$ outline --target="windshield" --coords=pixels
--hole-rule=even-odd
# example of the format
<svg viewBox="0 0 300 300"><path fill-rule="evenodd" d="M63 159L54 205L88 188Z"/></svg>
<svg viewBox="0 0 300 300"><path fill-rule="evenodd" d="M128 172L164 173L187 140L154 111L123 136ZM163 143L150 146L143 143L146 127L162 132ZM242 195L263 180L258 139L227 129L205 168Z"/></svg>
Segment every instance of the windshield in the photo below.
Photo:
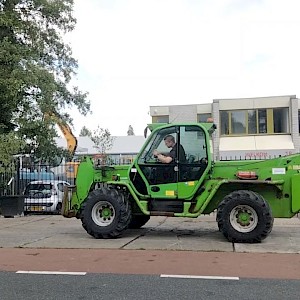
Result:
<svg viewBox="0 0 300 300"><path fill-rule="evenodd" d="M32 184L32 183L28 185L27 186L24 193L24 194L29 197L50 197L52 192L53 186L51 183L36 183Z"/></svg>
<svg viewBox="0 0 300 300"><path fill-rule="evenodd" d="M174 136L175 138L176 134L175 126L171 127L165 128L157 132L151 138L148 142L145 148L141 154L139 158L139 164L148 163L148 162L152 162L154 159L153 153L154 149L158 149L161 153L170 151L169 150L164 143L164 138L165 136L170 134Z"/></svg>

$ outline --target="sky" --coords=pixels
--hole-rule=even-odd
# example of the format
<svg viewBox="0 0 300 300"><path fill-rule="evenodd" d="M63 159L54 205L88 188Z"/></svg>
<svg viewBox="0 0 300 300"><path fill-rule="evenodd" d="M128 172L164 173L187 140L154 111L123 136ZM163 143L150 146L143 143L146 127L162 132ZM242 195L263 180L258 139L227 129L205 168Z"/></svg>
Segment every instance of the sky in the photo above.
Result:
<svg viewBox="0 0 300 300"><path fill-rule="evenodd" d="M76 110L72 111L74 135L79 135L80 130L84 125L93 131L98 126L109 130L113 136L127 135L129 124L133 127L135 135L142 135L147 124L151 123L150 106L180 105L210 103L215 99L294 95L300 98L300 1L295 0L116 0L75 0L74 15L77 19L76 29L65 37L67 43L72 47L73 57L77 59L79 66L74 82L81 90L89 93L92 114L81 116Z"/></svg>

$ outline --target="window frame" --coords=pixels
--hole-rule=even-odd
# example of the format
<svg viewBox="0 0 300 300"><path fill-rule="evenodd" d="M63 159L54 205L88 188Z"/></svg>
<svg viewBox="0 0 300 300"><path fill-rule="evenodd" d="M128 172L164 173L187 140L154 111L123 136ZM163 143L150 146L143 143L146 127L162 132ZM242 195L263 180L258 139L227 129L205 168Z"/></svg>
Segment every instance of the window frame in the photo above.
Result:
<svg viewBox="0 0 300 300"><path fill-rule="evenodd" d="M156 116L152 116L152 123L169 123L169 115L154 115ZM164 117L167 120L163 120Z"/></svg>
<svg viewBox="0 0 300 300"><path fill-rule="evenodd" d="M220 111L220 136L239 136L260 135L265 135L274 134L278 135L283 134L290 134L289 113L289 107L280 107L278 108L258 108L250 109L228 110L224 110ZM288 121L287 128L286 132L275 132L274 127L275 129L274 112L275 109L282 109L286 110L286 116ZM232 113L236 112L244 112L245 133L233 133L232 114ZM249 133L249 111L253 111L253 109L256 113L256 133ZM266 132L259 132L261 131L259 115L262 110L265 110L265 117L266 121L265 124ZM223 118L225 113L226 113L227 122L228 124L221 123ZM299 133L300 131L300 125L299 127ZM226 126L226 125L228 126L228 130ZM298 115L300 116L299 112Z"/></svg>
<svg viewBox="0 0 300 300"><path fill-rule="evenodd" d="M208 122L206 121L210 118L212 118L212 114L210 113L198 113L197 116L197 122L199 123L203 123ZM206 118L205 119L204 121L200 121L200 117Z"/></svg>

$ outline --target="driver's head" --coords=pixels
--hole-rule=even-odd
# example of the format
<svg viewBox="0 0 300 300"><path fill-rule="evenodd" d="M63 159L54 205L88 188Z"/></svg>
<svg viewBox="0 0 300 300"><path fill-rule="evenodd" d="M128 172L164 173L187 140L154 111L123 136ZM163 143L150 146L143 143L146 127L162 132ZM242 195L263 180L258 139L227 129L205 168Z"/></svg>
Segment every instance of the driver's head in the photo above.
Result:
<svg viewBox="0 0 300 300"><path fill-rule="evenodd" d="M166 145L168 148L172 148L175 144L175 139L173 135L168 135L164 137L164 141Z"/></svg>

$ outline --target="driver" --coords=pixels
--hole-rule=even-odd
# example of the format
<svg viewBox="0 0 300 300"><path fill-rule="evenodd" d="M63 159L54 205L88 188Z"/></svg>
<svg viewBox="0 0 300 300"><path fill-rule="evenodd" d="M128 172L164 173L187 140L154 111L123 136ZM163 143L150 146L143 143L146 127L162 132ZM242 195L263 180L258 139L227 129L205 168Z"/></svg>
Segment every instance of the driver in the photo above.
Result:
<svg viewBox="0 0 300 300"><path fill-rule="evenodd" d="M176 158L178 157L179 161L181 162L185 162L186 161L186 157L185 152L183 147L179 143L179 147L177 147L177 144L173 135L168 135L164 137L164 141L166 146L171 149L169 153L160 153L156 148L153 152L153 154L160 162L164 163L168 163L175 162ZM177 153L177 148L179 148L179 158L178 156Z"/></svg>

